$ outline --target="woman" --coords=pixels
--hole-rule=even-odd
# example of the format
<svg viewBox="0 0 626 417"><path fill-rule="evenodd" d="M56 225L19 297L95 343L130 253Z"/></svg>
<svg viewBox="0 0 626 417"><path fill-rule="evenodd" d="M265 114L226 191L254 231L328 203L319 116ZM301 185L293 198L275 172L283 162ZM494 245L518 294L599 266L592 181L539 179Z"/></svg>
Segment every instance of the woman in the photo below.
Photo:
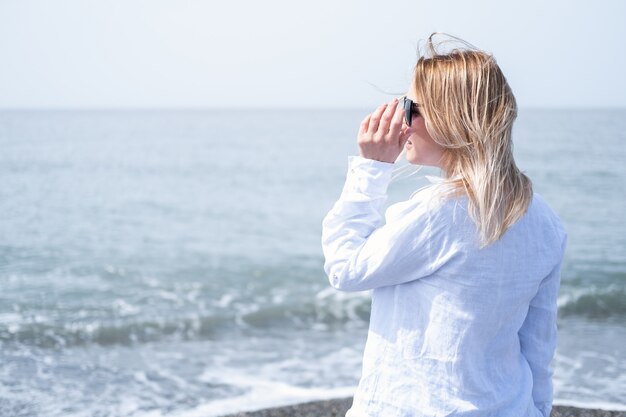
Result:
<svg viewBox="0 0 626 417"><path fill-rule="evenodd" d="M363 120L358 133L359 156L349 156L349 171L341 196L323 222L322 244L326 261L324 267L332 287L344 291L373 290L370 324L364 355L362 374L348 417L415 416L549 416L552 405L552 370L548 367L556 349L556 303L566 236L559 219L540 196L533 192L531 182L516 166L512 153L512 126L517 113L515 98L493 57L468 45L445 53L437 53L432 34L428 41L429 55L418 60L407 97L381 106ZM409 163L440 167L444 178L414 194L409 200L389 206L383 219L382 209L394 164L404 147Z"/></svg>

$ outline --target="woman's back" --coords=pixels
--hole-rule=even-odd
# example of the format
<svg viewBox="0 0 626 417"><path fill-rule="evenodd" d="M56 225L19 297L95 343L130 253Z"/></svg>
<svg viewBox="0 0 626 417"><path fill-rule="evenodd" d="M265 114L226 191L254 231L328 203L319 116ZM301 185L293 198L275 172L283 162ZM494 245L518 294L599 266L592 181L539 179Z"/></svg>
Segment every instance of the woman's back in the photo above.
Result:
<svg viewBox="0 0 626 417"><path fill-rule="evenodd" d="M500 240L482 250L477 246L475 226L468 215L465 199L449 200L430 212L431 253L429 263L433 273L403 284L377 287L373 290L370 329L364 360L363 376L351 415L397 415L407 416L462 415L535 416L532 396L533 376L527 356L551 356L555 341L542 340L540 345L544 353L529 345L522 354L519 333L524 325L531 301L535 298L541 285L555 297L558 289L558 268L562 256L561 249L565 236L558 219L540 197L535 195L526 215L510 228ZM387 211L387 223L408 219L406 211L411 209L424 214L429 211L414 205L429 205L420 199L425 193L392 207ZM556 315L556 305L535 306L541 309L540 314ZM376 405L377 398L386 399Z"/></svg>

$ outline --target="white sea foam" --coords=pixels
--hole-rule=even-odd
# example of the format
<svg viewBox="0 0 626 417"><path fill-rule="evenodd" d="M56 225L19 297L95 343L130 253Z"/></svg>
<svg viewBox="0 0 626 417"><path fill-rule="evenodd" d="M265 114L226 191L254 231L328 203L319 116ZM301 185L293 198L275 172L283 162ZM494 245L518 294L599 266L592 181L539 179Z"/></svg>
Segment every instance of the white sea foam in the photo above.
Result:
<svg viewBox="0 0 626 417"><path fill-rule="evenodd" d="M204 404L193 409L167 415L178 417L215 417L238 412L249 411L285 406L311 401L348 397L354 395L354 387L324 388L303 388L275 381L252 379L246 376L240 383L253 382L252 389L244 394L234 397L215 401Z"/></svg>

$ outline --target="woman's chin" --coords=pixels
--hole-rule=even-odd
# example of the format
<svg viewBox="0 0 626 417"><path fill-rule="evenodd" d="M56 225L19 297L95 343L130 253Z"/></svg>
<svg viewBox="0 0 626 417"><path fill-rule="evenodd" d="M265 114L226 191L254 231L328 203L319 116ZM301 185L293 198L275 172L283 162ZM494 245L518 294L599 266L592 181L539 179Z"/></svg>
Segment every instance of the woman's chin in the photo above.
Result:
<svg viewBox="0 0 626 417"><path fill-rule="evenodd" d="M417 159L416 156L409 153L407 153L406 156L406 160L411 164L415 165L419 165L418 157Z"/></svg>

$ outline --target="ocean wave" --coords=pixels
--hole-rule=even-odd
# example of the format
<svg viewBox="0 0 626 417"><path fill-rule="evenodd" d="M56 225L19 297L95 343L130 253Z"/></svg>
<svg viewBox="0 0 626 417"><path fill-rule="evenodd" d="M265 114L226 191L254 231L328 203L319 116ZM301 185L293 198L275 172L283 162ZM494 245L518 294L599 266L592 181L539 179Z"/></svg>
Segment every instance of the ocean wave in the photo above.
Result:
<svg viewBox="0 0 626 417"><path fill-rule="evenodd" d="M48 319L43 312L35 316L17 312L0 315L0 343L14 343L44 348L61 348L88 344L107 345L128 345L153 342L165 339L190 340L218 339L229 332L240 330L295 329L311 329L321 331L355 325L365 327L369 319L370 305L368 295L355 293L348 294L326 289L308 298L289 300L285 297L275 297L259 296L255 299L241 299L233 295L221 297L215 300L213 310L200 312L189 311L183 314L174 314L155 318L153 313L141 313L121 316L116 310L108 313L115 316L76 320L77 313L72 320Z"/></svg>
<svg viewBox="0 0 626 417"><path fill-rule="evenodd" d="M616 316L626 316L626 288L615 285L610 285L604 288L590 288L571 291L560 297L558 305L559 309L559 315L564 316L581 316L589 318L606 318Z"/></svg>
<svg viewBox="0 0 626 417"><path fill-rule="evenodd" d="M90 344L95 344L104 346L113 345L127 345L157 341L168 337L182 339L210 339L224 321L219 317L213 316L195 317L154 320L145 318L132 321L90 322L56 323L23 323L0 327L0 343L14 343L43 348L60 348Z"/></svg>
<svg viewBox="0 0 626 417"><path fill-rule="evenodd" d="M109 345L117 344L126 345L151 342L170 338L181 340L196 340L219 339L223 333L239 330L310 329L317 331L331 331L352 326L367 327L370 314L370 296L366 293L351 293L339 292L331 288L326 288L309 297L301 296L298 300L287 297L260 297L250 300L239 299L235 296L223 296L215 300L212 311L193 312L156 318L144 313L116 317L64 322L48 320L41 316L36 320L26 320L18 313L5 314L0 316L0 343L18 343L47 348L53 348L88 344ZM559 299L559 317L605 318L626 316L626 290L620 287L610 286L603 289L568 290Z"/></svg>

